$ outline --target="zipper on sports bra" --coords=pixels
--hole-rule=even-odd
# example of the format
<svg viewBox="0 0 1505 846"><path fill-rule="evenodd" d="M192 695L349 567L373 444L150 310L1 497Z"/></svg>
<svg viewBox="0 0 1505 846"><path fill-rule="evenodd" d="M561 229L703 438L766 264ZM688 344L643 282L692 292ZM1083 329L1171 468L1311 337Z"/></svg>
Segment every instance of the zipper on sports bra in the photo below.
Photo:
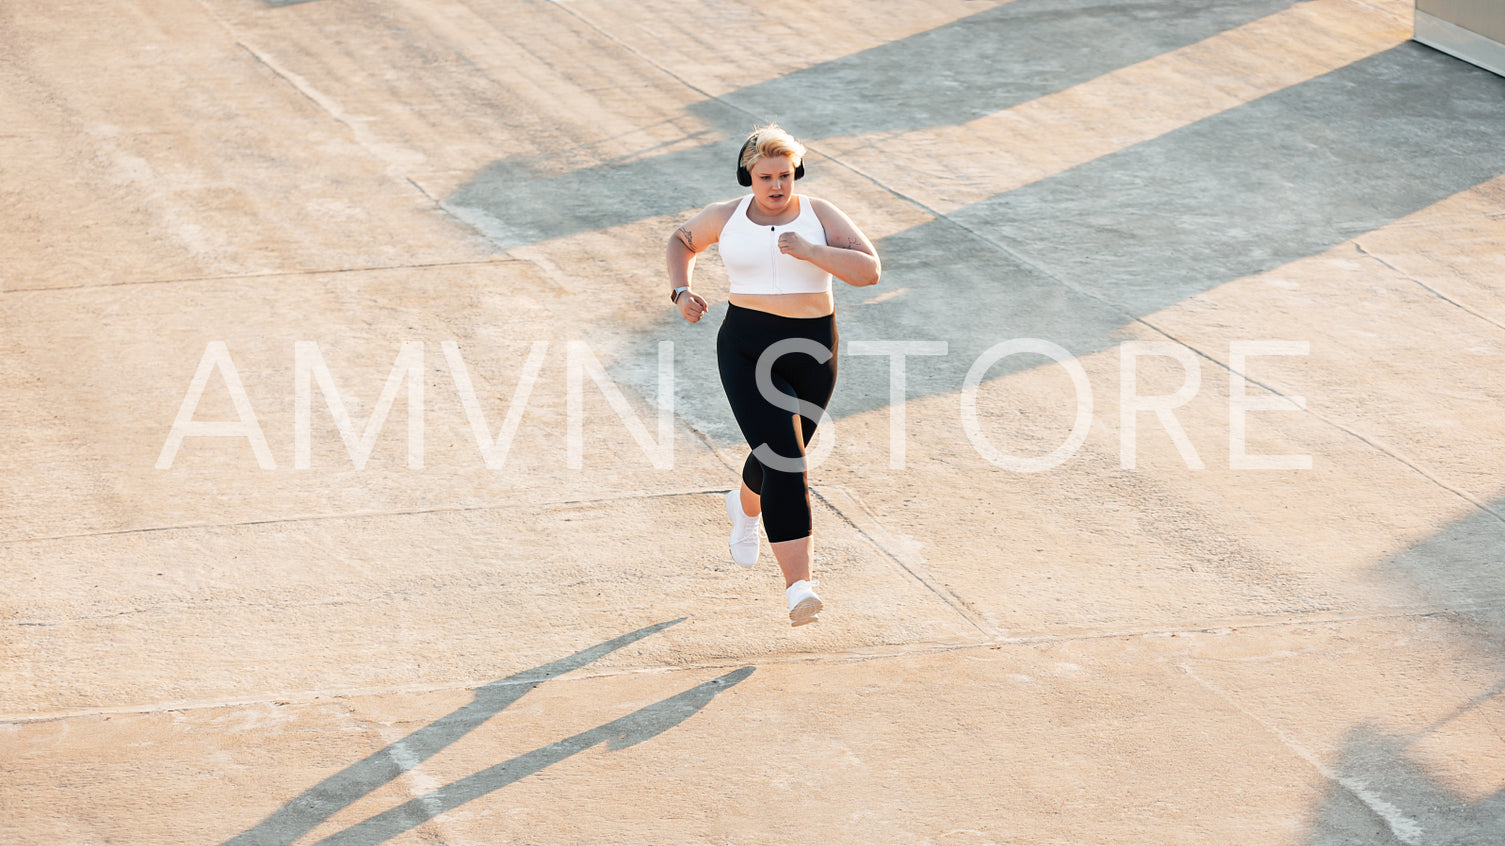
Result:
<svg viewBox="0 0 1505 846"><path fill-rule="evenodd" d="M783 293L779 283L778 264L777 260L779 253L777 227L771 225L769 228L771 233L770 244L770 280L775 293Z"/></svg>

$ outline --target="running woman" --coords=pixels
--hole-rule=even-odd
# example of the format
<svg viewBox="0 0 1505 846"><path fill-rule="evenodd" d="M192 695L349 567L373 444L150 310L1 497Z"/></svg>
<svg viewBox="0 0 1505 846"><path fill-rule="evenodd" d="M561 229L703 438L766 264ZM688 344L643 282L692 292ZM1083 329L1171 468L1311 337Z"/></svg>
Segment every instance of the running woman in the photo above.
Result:
<svg viewBox="0 0 1505 846"><path fill-rule="evenodd" d="M836 379L838 341L831 276L858 287L877 284L882 269L873 245L851 220L830 202L796 193L795 182L803 176L805 147L774 123L755 130L745 141L737 161L737 178L751 194L707 206L672 234L666 250L672 300L685 320L697 324L710 307L691 287L695 257L716 242L729 278L729 306L716 340L720 377L736 420L752 452L743 466L741 487L728 492L725 505L732 525L729 549L735 564L753 567L760 551L760 520L785 579L790 622L794 627L816 621L823 605L811 587L812 523L805 452L832 393Z"/></svg>

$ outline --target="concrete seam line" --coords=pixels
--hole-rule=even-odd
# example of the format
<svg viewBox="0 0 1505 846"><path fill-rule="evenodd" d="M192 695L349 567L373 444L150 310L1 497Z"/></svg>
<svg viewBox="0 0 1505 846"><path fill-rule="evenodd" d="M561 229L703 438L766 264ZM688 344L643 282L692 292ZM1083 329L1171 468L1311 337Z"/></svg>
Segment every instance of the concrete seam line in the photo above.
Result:
<svg viewBox="0 0 1505 846"><path fill-rule="evenodd" d="M1118 638L1171 635L1185 633L1221 633L1241 629L1260 629L1291 625L1310 625L1398 619L1416 619L1505 608L1505 596L1500 599L1430 608L1377 608L1366 611L1344 612L1313 611L1274 615L1281 618L1236 617L1189 622L1167 626L1125 627L1080 631L1068 634L996 635L985 641L953 640L915 641L908 646L943 644L959 648L980 643L1016 645L1036 643L1059 643ZM69 617L55 621L19 620L12 624L22 627L53 627L190 607L198 603L189 601L163 603L106 614ZM293 603L253 602L236 604L238 608L267 609L334 607L361 604L363 600L348 599ZM853 653L820 653L787 660L809 660ZM681 669L694 666L733 666L714 663L703 665L680 665L660 669ZM615 672L635 672L648 671L654 668L598 673L611 676ZM878 657L888 653L878 652L869 657ZM452 685L433 689L452 689Z"/></svg>
<svg viewBox="0 0 1505 846"><path fill-rule="evenodd" d="M1410 846L1419 845L1423 829L1417 821L1370 790L1366 784L1354 778L1342 776L1323 763L1316 755L1298 744L1277 727L1260 718L1245 708L1229 694L1199 677L1186 662L1177 667L1196 683L1222 700L1275 738L1284 746L1308 764L1325 779L1347 792L1379 819L1396 839Z"/></svg>
<svg viewBox="0 0 1505 846"><path fill-rule="evenodd" d="M1497 328L1505 329L1505 325L1459 302L1454 300L1409 274L1377 255L1364 248L1355 238L1353 243L1357 251L1362 255L1372 259L1445 302Z"/></svg>
<svg viewBox="0 0 1505 846"><path fill-rule="evenodd" d="M1244 629L1266 629L1290 626L1326 625L1389 620L1418 619L1505 608L1505 596L1494 600L1441 607L1384 608L1346 612L1317 611L1279 615L1279 619L1248 617L1227 618L1211 621L1188 622L1181 625L1134 628L1129 627L1085 631L1062 635L1043 634L1000 637L995 643L1006 645L1069 643L1108 639L1167 636L1183 634L1215 634Z"/></svg>
<svg viewBox="0 0 1505 846"><path fill-rule="evenodd" d="M1410 19L1407 15L1396 13L1392 5L1376 3L1371 0L1348 0L1354 5L1360 6L1380 15L1387 17L1399 23L1409 23Z"/></svg>
<svg viewBox="0 0 1505 846"><path fill-rule="evenodd" d="M1275 614L1264 617L1231 617L1211 620L1189 621L1167 626L1123 627L1083 630L1062 634L995 635L986 641L954 640L919 641L895 647L906 655L911 647L923 647L921 651L940 645L957 648L978 644L1013 645L1074 642L1135 637L1219 633L1242 629L1262 629L1293 625L1335 624L1368 621L1439 617L1505 608L1505 596L1495 599L1433 607L1398 607L1339 612L1325 610ZM55 621L27 620L14 621L13 625L24 627L53 627L193 606L194 602L170 602L106 614L70 617ZM361 604L362 600L349 599L294 603L255 602L237 604L241 608L316 608ZM850 656L856 653L815 653L780 659L772 659L769 663ZM645 668L597 673L604 676L626 672L683 669L699 666L725 667L731 664L713 663L704 665L677 665L673 667ZM420 688L424 690L454 689L453 685ZM880 649L866 657L881 657L889 654Z"/></svg>
<svg viewBox="0 0 1505 846"><path fill-rule="evenodd" d="M1475 507L1478 511L1491 516L1505 524L1505 515L1464 491L1442 480L1416 462L1408 458L1397 451L1370 437L1358 433L1338 423L1328 420L1320 415L1312 414L1319 420L1347 434L1413 471L1430 481L1437 486Z"/></svg>
<svg viewBox="0 0 1505 846"><path fill-rule="evenodd" d="M537 679L523 679L518 681L458 683L395 687L335 690L322 692L304 691L268 698L210 701L185 701L152 706L128 706L71 712L57 712L33 715L0 715L0 725L22 725L100 716L139 715L273 705L310 705L316 702L338 703L350 708L346 701L358 698L471 690L482 685L495 685L499 687L532 686L539 684ZM863 654L848 652L775 656L752 663L744 660L669 666L629 668L588 673L573 673L549 679L551 685L573 682L655 674L718 671L733 667L753 666L758 667L819 663L854 663L980 648L991 648L991 641L969 641L920 643Z"/></svg>
<svg viewBox="0 0 1505 846"><path fill-rule="evenodd" d="M1002 638L985 641L930 641L892 647L859 647L843 652L774 656L755 662L753 666L775 666L805 663L850 663L983 648L1083 642L1095 640L1138 638L1186 633L1216 633L1232 628L1272 628L1282 626L1307 626L1316 623L1341 623L1443 616L1466 611L1505 608L1505 596L1496 600L1437 609L1400 610L1384 613L1357 613L1339 616L1295 615L1276 621L1230 620L1212 624L1198 623L1172 628L1119 629L1066 635L1045 635ZM306 705L322 700L334 702L361 697L467 690L477 685L454 683L383 688L334 690L315 694L310 690L273 698L172 703L151 707L124 707L28 715L0 715L0 725L19 725L107 715L133 715L271 705L279 703ZM646 667L573 674L551 679L551 683L662 673L715 670L747 665L746 660L686 665ZM534 684L532 680L517 680L507 685Z"/></svg>
<svg viewBox="0 0 1505 846"><path fill-rule="evenodd" d="M405 165L412 164L401 153L410 151L396 150L380 141L368 128L348 116L337 101L320 91L299 75L281 66L268 54L252 45L205 0L199 0L199 4L237 45L284 82L291 86L331 119L345 127L352 135L356 143L374 158L387 166L387 176L399 177L415 189L434 207L459 224L469 229L475 230L412 177L401 172ZM482 232L481 236L505 255L506 247L492 240Z"/></svg>
<svg viewBox="0 0 1505 846"><path fill-rule="evenodd" d="M1368 446L1404 466L1446 491L1505 524L1505 516L1466 492L1442 480L1415 461L1403 455L1393 448L1383 444L1313 410L1310 403L1300 411L1316 420ZM1188 349L1230 374L1235 373L1231 366L1142 318L1132 318L1137 322L1154 331L1163 337ZM1283 392L1241 373L1249 384L1256 385L1276 396L1289 399Z"/></svg>
<svg viewBox="0 0 1505 846"><path fill-rule="evenodd" d="M1002 631L986 624L972 613L967 602L948 588L934 584L933 580L920 572L923 567L919 562L905 561L905 556L893 549L878 535L886 533L881 523L851 491L838 487L811 486L811 492L822 502L884 555L918 583L934 594L980 633L996 639L1002 636ZM837 492L851 501L854 509L860 512L874 524L870 526L861 525L835 503L827 491Z"/></svg>
<svg viewBox="0 0 1505 846"><path fill-rule="evenodd" d="M418 270L438 268L526 263L523 259L507 256L500 256L488 259L482 259L405 264L303 269L160 279L147 279L61 286L8 288L0 291L0 295L19 292L40 293L102 289L140 285L163 285L234 280L314 276L404 270Z"/></svg>
<svg viewBox="0 0 1505 846"><path fill-rule="evenodd" d="M577 500L548 500L524 504L487 504L483 506L458 506L436 507L432 509L388 510L381 512L326 513L322 515L303 515L266 519L251 519L239 522L186 522L180 525L145 525L139 528L117 528L105 531L83 531L73 534L54 534L38 537L6 537L0 540L0 546L45 542L49 540L76 540L85 537L110 537L119 534L142 534L154 531L189 531L204 528L238 528L247 525L275 525L293 522L316 522L328 519L348 519L381 518L385 516L416 516L440 513L506 512L510 510L544 509L553 506L588 506L599 503L622 503L633 500L661 500L672 497L692 497L703 494L725 494L726 488L694 488L687 491L666 491L653 494L624 494L613 497L594 497Z"/></svg>
<svg viewBox="0 0 1505 846"><path fill-rule="evenodd" d="M280 66L271 56L247 43L228 23L211 12L217 21L244 51L312 103L329 118L349 130L359 145L375 158L393 168L397 168L402 162L396 158L380 151L380 144L365 127L348 117L336 101L319 91L299 75ZM407 182L437 207L441 207L429 192L410 177L403 174L402 179Z"/></svg>
<svg viewBox="0 0 1505 846"><path fill-rule="evenodd" d="M574 18L632 55L694 92L709 100L716 102L747 115L757 117L749 111L726 101L722 98L711 94L618 38L578 12L566 5L550 0L547 4Z"/></svg>

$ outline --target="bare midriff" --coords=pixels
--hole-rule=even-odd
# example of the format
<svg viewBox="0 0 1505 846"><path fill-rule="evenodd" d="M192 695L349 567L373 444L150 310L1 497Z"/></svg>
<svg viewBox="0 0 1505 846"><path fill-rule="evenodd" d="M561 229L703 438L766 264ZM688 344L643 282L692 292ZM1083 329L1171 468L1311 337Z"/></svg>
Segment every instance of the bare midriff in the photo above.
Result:
<svg viewBox="0 0 1505 846"><path fill-rule="evenodd" d="M763 294L729 293L729 303L741 307L791 318L815 318L829 316L834 312L834 298L830 291L783 294Z"/></svg>

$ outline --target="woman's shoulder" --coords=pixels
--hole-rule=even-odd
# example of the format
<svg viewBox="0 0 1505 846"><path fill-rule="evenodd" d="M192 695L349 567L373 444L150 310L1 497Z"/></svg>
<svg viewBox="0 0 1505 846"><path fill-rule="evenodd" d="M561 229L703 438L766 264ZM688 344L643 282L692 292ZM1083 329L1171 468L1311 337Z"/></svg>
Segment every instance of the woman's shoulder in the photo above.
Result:
<svg viewBox="0 0 1505 846"><path fill-rule="evenodd" d="M812 212L824 219L828 217L841 216L845 216L836 205L825 199L805 194L799 195L807 202Z"/></svg>
<svg viewBox="0 0 1505 846"><path fill-rule="evenodd" d="M709 223L713 223L718 229L724 226L746 198L744 195L727 200L714 202L707 205L696 216Z"/></svg>
<svg viewBox="0 0 1505 846"><path fill-rule="evenodd" d="M852 248L875 255L871 244L853 221L834 204L817 198L807 198L826 235L828 244Z"/></svg>
<svg viewBox="0 0 1505 846"><path fill-rule="evenodd" d="M675 231L686 233L697 243L707 246L717 240L721 231L737 208L742 198L736 198L731 200L713 202L704 207Z"/></svg>
<svg viewBox="0 0 1505 846"><path fill-rule="evenodd" d="M810 209L817 217L823 225L828 227L838 222L848 221L850 219L833 203L824 199L802 194L801 196L808 204Z"/></svg>

